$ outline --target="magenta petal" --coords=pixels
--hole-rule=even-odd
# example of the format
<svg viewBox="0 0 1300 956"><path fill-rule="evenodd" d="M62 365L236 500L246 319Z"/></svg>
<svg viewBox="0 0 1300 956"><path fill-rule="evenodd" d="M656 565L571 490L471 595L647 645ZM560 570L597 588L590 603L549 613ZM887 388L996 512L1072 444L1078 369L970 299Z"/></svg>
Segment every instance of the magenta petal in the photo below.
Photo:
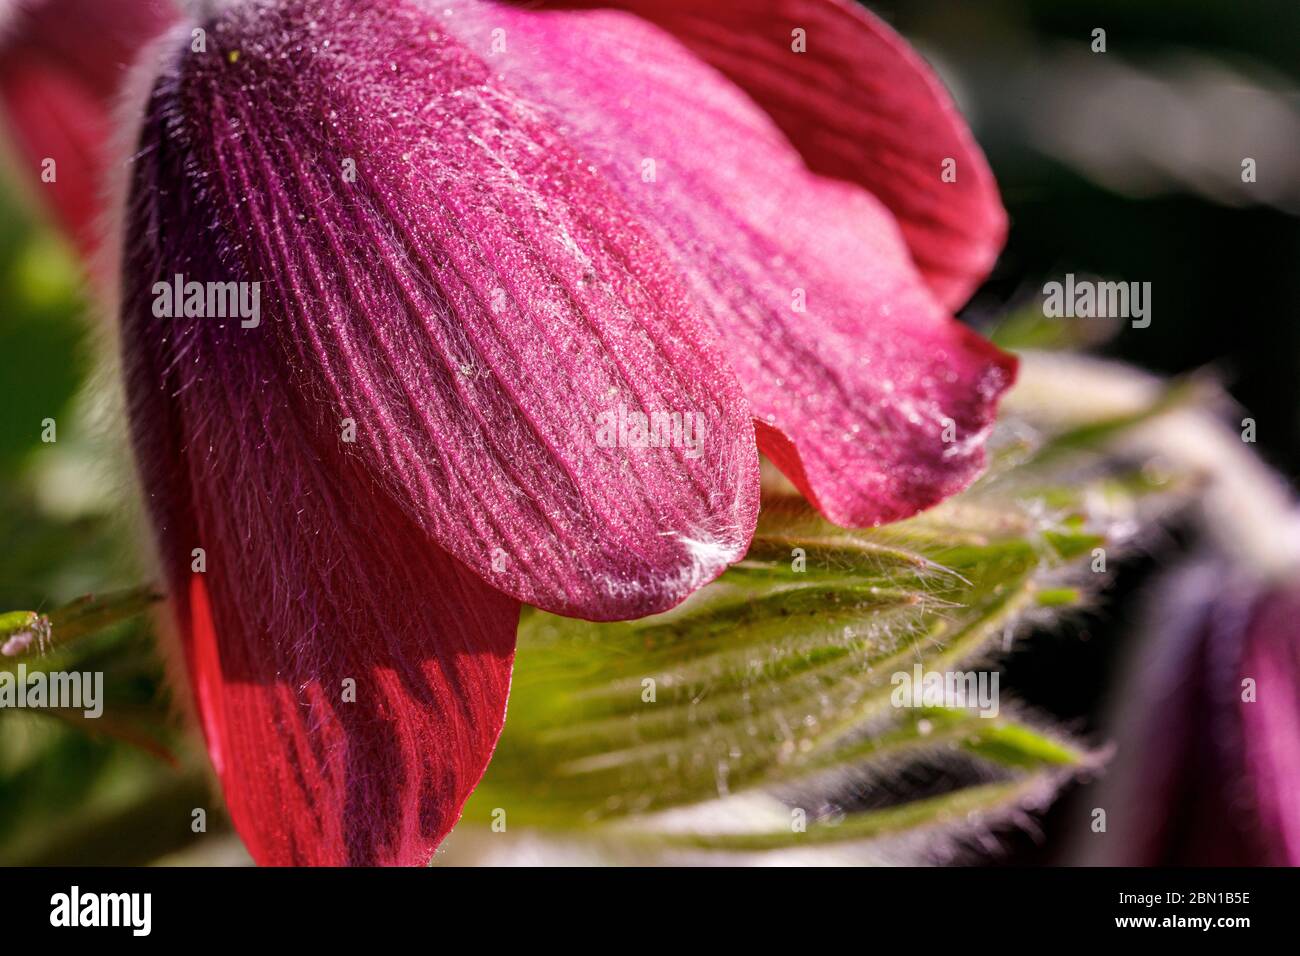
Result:
<svg viewBox="0 0 1300 956"><path fill-rule="evenodd" d="M1180 569L1163 582L1141 631L1145 642L1129 665L1129 685L1116 697L1117 708L1111 722L1119 752L1095 796L1102 805L1120 808L1106 841L1090 840L1079 856L1085 865L1130 866L1300 866L1300 645L1300 583L1285 578L1263 582L1220 560L1210 560Z"/></svg>
<svg viewBox="0 0 1300 956"><path fill-rule="evenodd" d="M675 35L687 47L742 88L766 112L804 158L810 170L858 184L880 199L897 219L909 249L932 293L950 310L962 305L991 269L1004 242L1008 225L994 178L981 151L941 82L914 49L884 22L851 0L646 0L579 0L579 6L608 6L631 10Z"/></svg>
<svg viewBox="0 0 1300 956"><path fill-rule="evenodd" d="M236 279L208 243L206 207L180 166L189 160L165 130L173 102L163 90L152 99L133 172L123 293L122 342L133 443L179 628L194 703L234 824L256 861L268 865L424 864L451 827L491 756L504 719L519 607L443 551L398 503L378 491L355 457L310 430L304 405L289 383L269 320L254 328L205 316L156 317L153 284L178 271L219 281Z"/></svg>
<svg viewBox="0 0 1300 956"><path fill-rule="evenodd" d="M227 265L245 280L260 281L268 348L278 349L277 373L291 379L297 414L319 444L341 449L447 551L506 593L551 611L597 619L633 617L670 608L744 554L757 516L757 455L749 406L674 269L632 208L570 143L548 113L504 83L486 57L448 32L449 18L412 3L326 2L235 6L209 32L209 55L184 54L168 93L172 135L204 196L198 214Z"/></svg>
<svg viewBox="0 0 1300 956"><path fill-rule="evenodd" d="M834 376L840 373L853 394L844 394L844 404L818 403L815 411L791 403L781 388L750 392L756 407L776 408L774 425L759 424L759 446L815 506L834 522L847 526L876 525L906 518L964 489L984 468L983 442L994 424L997 397L1013 382L1017 363L971 331L920 306L912 314L916 327L878 344L879 365L852 363L846 368L828 360L825 378L802 376L799 367L790 367L787 381L835 391ZM860 335L850 349L872 341Z"/></svg>
<svg viewBox="0 0 1300 956"><path fill-rule="evenodd" d="M1254 694L1238 693L1245 776L1250 783L1253 808L1258 820L1261 846L1269 864L1300 866L1300 739L1300 585L1293 584L1266 594L1254 607L1243 641L1241 675L1254 683ZM1232 690L1239 691L1243 681L1238 681Z"/></svg>
<svg viewBox="0 0 1300 956"><path fill-rule="evenodd" d="M963 488L983 467L983 440L993 423L997 399L1014 379L1015 361L951 319L926 288L890 209L860 188L812 174L771 122L740 91L665 34L630 15L609 11L529 12L503 8L481 18L452 17L470 45L487 50L493 27L504 31L510 46L492 62L503 75L564 116L586 156L616 184L690 283L695 300L711 320L755 412L761 447L829 517L842 525L867 525L905 518Z"/></svg>

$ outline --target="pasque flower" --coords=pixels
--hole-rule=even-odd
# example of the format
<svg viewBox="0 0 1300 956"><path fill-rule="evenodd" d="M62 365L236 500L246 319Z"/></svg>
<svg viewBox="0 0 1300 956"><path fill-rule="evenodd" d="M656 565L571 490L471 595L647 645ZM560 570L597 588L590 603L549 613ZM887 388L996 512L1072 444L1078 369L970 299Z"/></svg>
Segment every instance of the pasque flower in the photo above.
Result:
<svg viewBox="0 0 1300 956"><path fill-rule="evenodd" d="M520 603L600 621L668 610L743 556L756 521L761 450L833 521L862 526L904 518L964 487L983 465L981 444L1015 364L950 317L994 259L1006 225L988 169L945 94L915 54L878 21L846 2L645 3L629 10L529 8L454 0L291 0L235 3L205 24L207 52L192 52L190 25L170 39L143 112L125 212L121 327L132 433L202 725L237 828L260 863L426 863L484 770L503 722ZM211 306L256 283L256 320ZM198 294L160 309L160 295L177 284Z"/></svg>

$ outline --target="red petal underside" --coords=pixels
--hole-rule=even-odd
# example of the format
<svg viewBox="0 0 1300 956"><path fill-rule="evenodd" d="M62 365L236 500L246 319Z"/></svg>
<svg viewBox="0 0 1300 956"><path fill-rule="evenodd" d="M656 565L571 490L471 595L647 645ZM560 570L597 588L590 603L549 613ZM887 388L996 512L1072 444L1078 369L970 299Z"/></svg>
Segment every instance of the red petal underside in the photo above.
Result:
<svg viewBox="0 0 1300 956"><path fill-rule="evenodd" d="M249 610L244 603L275 598L224 573L194 574L191 580L191 647L197 709L230 814L250 854L261 865L424 865L459 817L463 805L482 775L502 729L519 605L483 586L471 573L435 549L389 539L383 543L396 549L386 568L373 560L361 575L339 573L315 586L338 588L336 599L304 598L303 615L270 622L270 604ZM362 593L355 576L392 575L382 593ZM251 562L246 554L232 559L212 548L242 574ZM363 605L376 600L390 603L373 617ZM297 627L295 640L277 628ZM308 613L314 618L315 631L305 627Z"/></svg>
<svg viewBox="0 0 1300 956"><path fill-rule="evenodd" d="M904 518L962 489L983 467L983 439L993 423L997 399L1014 378L1015 361L953 320L925 286L889 208L856 186L812 174L769 120L732 85L662 33L630 15L614 12L541 12L497 9L481 17L452 17L471 47L488 49L493 28L503 28L510 44L492 63L505 77L567 119L570 138L613 181L690 283L695 300L712 321L760 424L760 446L833 521L865 526ZM654 161L654 177L646 176L646 159Z"/></svg>
<svg viewBox="0 0 1300 956"><path fill-rule="evenodd" d="M948 309L957 309L988 274L1005 240L1007 222L994 179L982 153L944 87L922 58L886 24L852 0L682 0L583 0L577 5L625 8L671 32L691 50L742 88L773 120L815 172L857 183L882 201L893 214L929 288ZM946 161L952 160L956 181L945 182L942 175ZM795 30L803 30L806 52L795 53Z"/></svg>

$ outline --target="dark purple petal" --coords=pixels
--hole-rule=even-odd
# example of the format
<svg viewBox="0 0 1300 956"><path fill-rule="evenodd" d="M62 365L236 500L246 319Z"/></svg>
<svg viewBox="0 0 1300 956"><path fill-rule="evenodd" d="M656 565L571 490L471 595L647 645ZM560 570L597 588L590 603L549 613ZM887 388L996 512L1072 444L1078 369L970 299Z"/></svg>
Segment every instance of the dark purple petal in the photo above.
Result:
<svg viewBox="0 0 1300 956"><path fill-rule="evenodd" d="M185 55L163 89L170 138L202 199L194 212L230 274L260 283L274 369L292 384L295 415L316 440L347 454L445 549L504 592L549 610L601 620L636 616L670 608L743 555L757 516L757 458L749 409L670 263L632 209L570 144L550 115L503 83L485 59L419 5L330 2L236 6L210 30L212 53Z"/></svg>

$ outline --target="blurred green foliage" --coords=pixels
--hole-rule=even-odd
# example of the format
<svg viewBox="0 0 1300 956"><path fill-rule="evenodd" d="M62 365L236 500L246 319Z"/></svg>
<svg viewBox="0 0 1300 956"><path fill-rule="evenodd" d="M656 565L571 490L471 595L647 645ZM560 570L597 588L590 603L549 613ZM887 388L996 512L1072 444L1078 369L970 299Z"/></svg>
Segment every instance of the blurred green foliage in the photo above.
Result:
<svg viewBox="0 0 1300 956"><path fill-rule="evenodd" d="M0 541L0 609L48 613L80 596L138 584L141 577L129 489L123 486L126 452L110 422L99 420L108 376L97 368L94 327L73 253L10 194L0 190L0 364ZM191 742L171 716L153 632L137 601L129 606L136 616L91 616L82 622L94 626L71 647L40 658L40 667L104 672L105 716L94 722L58 711L0 710L0 864L146 862L191 840L189 808L212 804ZM59 634L75 639L79 632L72 618L55 615ZM168 816L158 812L167 799L181 799L187 809ZM55 442L42 442L45 419L55 420ZM213 810L211 830L221 829L221 810ZM12 668L17 661L3 658L0 667Z"/></svg>

